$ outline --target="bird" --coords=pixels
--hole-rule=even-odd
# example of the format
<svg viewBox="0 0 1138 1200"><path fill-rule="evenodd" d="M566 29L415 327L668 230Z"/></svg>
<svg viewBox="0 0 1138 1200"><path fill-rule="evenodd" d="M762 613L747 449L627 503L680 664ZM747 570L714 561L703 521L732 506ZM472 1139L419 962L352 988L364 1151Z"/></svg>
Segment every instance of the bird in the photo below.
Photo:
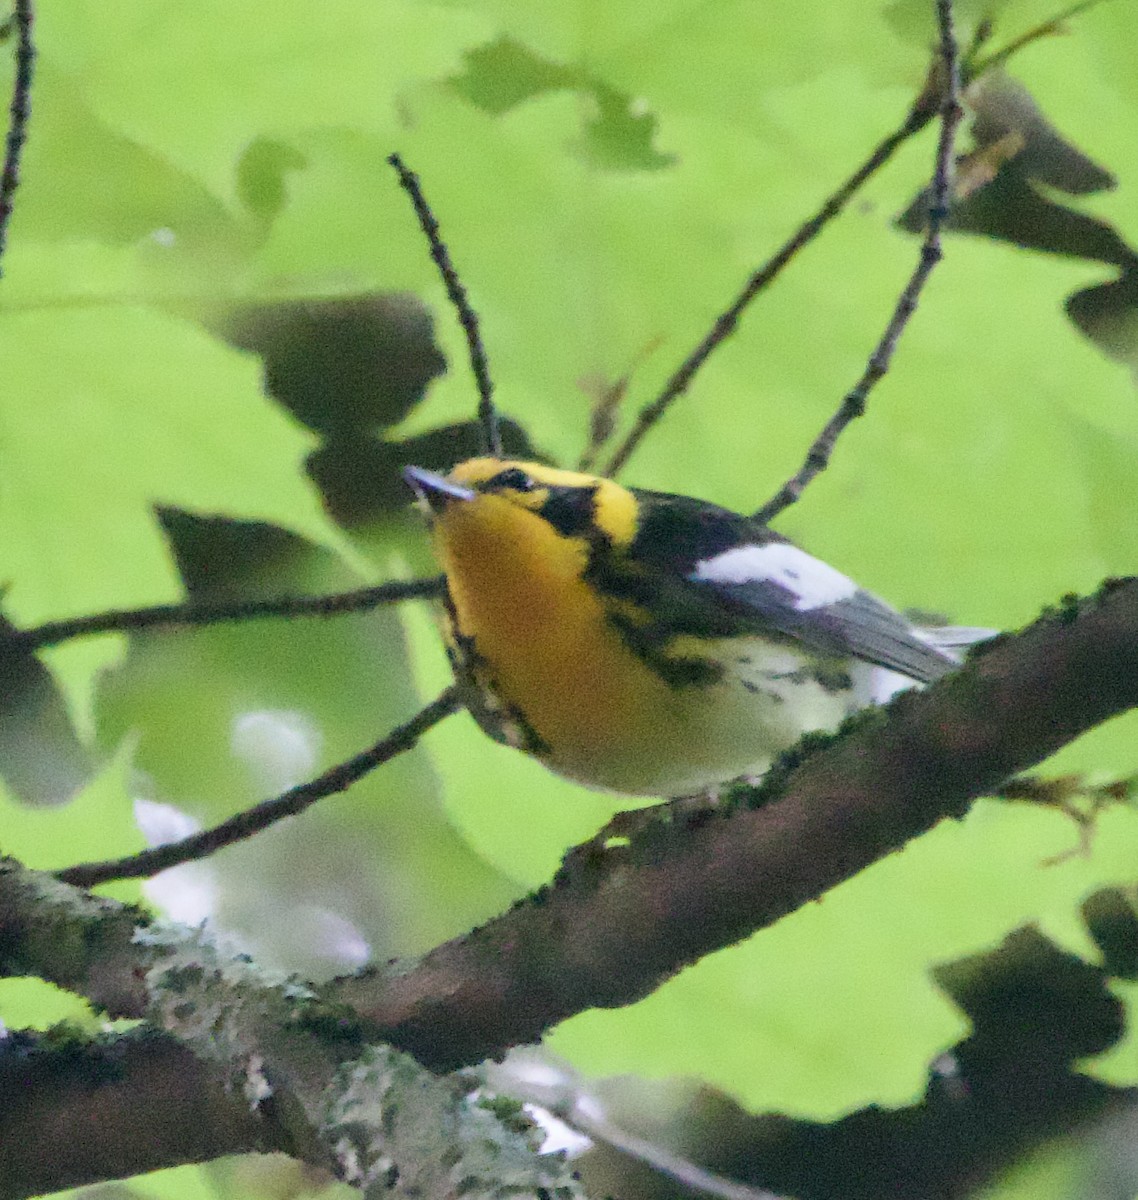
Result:
<svg viewBox="0 0 1138 1200"><path fill-rule="evenodd" d="M906 687L931 683L960 664L956 649L987 632L958 627L920 627L837 570L752 518L693 497L626 487L609 478L528 462L476 456L456 466L445 476L411 465L403 472L428 520L433 548L445 577L441 626L461 698L483 731L586 787L636 796L682 797L713 793L736 778L756 779L807 732L834 729L849 715Z"/></svg>

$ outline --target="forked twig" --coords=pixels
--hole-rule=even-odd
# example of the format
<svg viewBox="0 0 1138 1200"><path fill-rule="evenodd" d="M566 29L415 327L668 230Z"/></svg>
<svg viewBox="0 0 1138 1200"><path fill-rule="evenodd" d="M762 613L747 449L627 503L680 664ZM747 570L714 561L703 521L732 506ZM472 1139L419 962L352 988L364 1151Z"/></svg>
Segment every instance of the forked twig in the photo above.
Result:
<svg viewBox="0 0 1138 1200"><path fill-rule="evenodd" d="M401 185L409 195L421 229L428 240L431 256L445 285L448 297L456 312L467 341L469 360L479 394L478 419L481 425L486 453L501 458L502 448L498 416L493 400L493 385L490 377L487 357L480 333L478 319L442 239L438 223L425 198L417 175L407 167L399 155L392 153L387 160L397 173Z"/></svg>
<svg viewBox="0 0 1138 1200"><path fill-rule="evenodd" d="M14 0L13 19L16 32L15 77L9 108L10 119L6 139L3 166L0 172L0 264L7 244L7 232L14 205L14 195L20 183L20 163L29 123L31 90L34 72L35 50L32 35L34 16L31 0Z"/></svg>
<svg viewBox="0 0 1138 1200"><path fill-rule="evenodd" d="M604 1116L597 1116L585 1108L578 1108L567 1114L559 1111L554 1114L583 1135L608 1146L643 1164L679 1185L686 1191L713 1197L717 1200L790 1200L785 1196L736 1180L709 1170L661 1145L616 1126Z"/></svg>
<svg viewBox="0 0 1138 1200"><path fill-rule="evenodd" d="M328 616L367 610L383 605L410 599L429 598L441 594L444 584L441 576L424 579L389 582L381 585L315 597L288 597L272 600L242 601L226 604L206 604L196 603L163 605L127 610L115 610L46 623L25 629L0 633L0 641L20 649L35 650L77 638L110 632L132 632L146 629L195 627L273 617Z"/></svg>
<svg viewBox="0 0 1138 1200"><path fill-rule="evenodd" d="M960 76L951 0L936 0L942 77L941 124L937 147L926 235L922 243L917 264L899 298L892 315L861 376L813 442L800 469L754 515L755 520L765 524L798 500L806 486L828 466L837 440L848 425L864 413L869 392L886 373L901 335L915 309L924 286L942 256L941 233L948 215L954 165L953 154L956 130L964 114L959 101Z"/></svg>
<svg viewBox="0 0 1138 1200"><path fill-rule="evenodd" d="M342 791L395 756L412 748L423 734L461 706L456 687L450 686L409 721L395 729L368 749L332 767L318 777L241 812L215 826L178 841L155 847L122 859L80 864L56 872L57 879L75 886L89 887L119 879L149 877L169 868L206 857L220 849L250 837L285 817L298 814L322 798Z"/></svg>
<svg viewBox="0 0 1138 1200"><path fill-rule="evenodd" d="M1028 46L1044 37L1054 35L1062 31L1063 23L1098 6L1103 0L1078 0L1046 20L1031 28L988 56L981 59L978 51L969 56L966 82L993 69L1001 67L1012 57Z"/></svg>
<svg viewBox="0 0 1138 1200"><path fill-rule="evenodd" d="M733 333L745 310L758 295L770 285L797 254L816 238L826 225L843 211L850 200L871 177L890 160L901 145L925 127L936 114L935 93L926 87L914 103L902 124L879 143L867 158L826 200L817 212L802 224L776 252L752 274L733 302L716 320L707 334L673 374L658 397L640 411L633 427L617 448L604 469L604 474L612 478L623 468L643 438L685 391L712 352Z"/></svg>

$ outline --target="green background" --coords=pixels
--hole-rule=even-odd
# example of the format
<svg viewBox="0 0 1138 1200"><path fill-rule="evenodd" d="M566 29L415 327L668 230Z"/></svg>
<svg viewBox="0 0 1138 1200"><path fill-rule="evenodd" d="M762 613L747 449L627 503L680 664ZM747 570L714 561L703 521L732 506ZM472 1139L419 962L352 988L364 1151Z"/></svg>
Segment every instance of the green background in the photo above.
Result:
<svg viewBox="0 0 1138 1200"><path fill-rule="evenodd" d="M41 6L32 128L0 289L0 569L6 614L16 625L181 598L186 578L202 598L315 592L434 569L393 472L439 428L470 420L475 403L462 340L407 204L384 158L397 149L421 176L481 318L501 405L543 455L571 464L583 449L592 391L630 373L629 411L650 399L752 270L905 113L926 72L931 21L914 0L874 8L851 0L577 3L244 0L57 0ZM844 437L831 468L777 527L891 601L993 628L1015 628L1059 596L1138 569L1138 415L1131 372L1085 338L1062 311L1068 294L1114 277L1104 263L1038 253L989 239L954 236L866 418ZM946 825L769 930L686 971L636 1007L580 1015L552 1033L549 1044L588 1074L701 1079L750 1109L829 1119L865 1105L906 1105L922 1094L930 1061L967 1033L967 1019L929 979L929 968L991 947L1030 922L1069 952L1095 959L1078 904L1103 885L1135 886L1138 818L1124 806L1101 816L1089 853L1049 862L1078 843L1075 826L1058 812L982 801L965 821ZM32 711L0 747L0 849L52 868L141 848L133 801L167 803L208 824L367 745L446 684L447 668L429 613L410 607L359 616L77 642L46 653ZM211 916L264 960L314 975L431 947L549 878L562 853L627 803L579 790L482 737L463 715L343 797L152 887L149 896L186 920ZM918 252L894 221L928 179L936 133L930 128L905 149L755 307L626 470L625 481L754 509L796 468L810 439L860 372ZM450 368L419 402L374 400L343 417L332 385L305 425L261 394L259 359L235 345L238 315L270 303L286 339L298 305L372 293L412 293L426 306ZM1137 9L1113 0L1023 50L1011 68L1070 142L1118 177L1117 190L1061 201L1138 241ZM1065 750L1055 768L1108 779L1136 772L1138 722L1124 717ZM139 1196L272 1195L272 1182L240 1166L176 1171L138 1182ZM44 984L0 985L0 1015L9 1025L43 1024L81 1010ZM304 464L325 451L356 504L332 520ZM998 1191L991 1195L1071 1195L1069 1155ZM1044 3L994 5L998 45L1054 14ZM1138 1054L1129 1039L1090 1069L1119 1084L1138 1083ZM959 6L966 35L983 10Z"/></svg>

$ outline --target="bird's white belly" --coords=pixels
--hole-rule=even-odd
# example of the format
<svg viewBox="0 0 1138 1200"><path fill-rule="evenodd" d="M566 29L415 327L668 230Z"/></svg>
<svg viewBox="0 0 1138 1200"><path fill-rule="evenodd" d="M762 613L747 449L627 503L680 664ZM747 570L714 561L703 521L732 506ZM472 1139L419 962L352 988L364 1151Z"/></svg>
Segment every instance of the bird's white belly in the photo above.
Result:
<svg viewBox="0 0 1138 1200"><path fill-rule="evenodd" d="M613 753L577 761L570 746L547 762L553 769L591 787L641 795L684 796L706 791L740 776L759 776L767 770L775 756L794 745L805 732L834 729L851 713L874 702L881 693L883 674L905 685L912 682L857 660L847 660L839 670L823 671L811 657L792 645L777 645L761 639L730 639L700 645L701 654L722 664L724 674L715 683L674 688L647 733L613 749Z"/></svg>

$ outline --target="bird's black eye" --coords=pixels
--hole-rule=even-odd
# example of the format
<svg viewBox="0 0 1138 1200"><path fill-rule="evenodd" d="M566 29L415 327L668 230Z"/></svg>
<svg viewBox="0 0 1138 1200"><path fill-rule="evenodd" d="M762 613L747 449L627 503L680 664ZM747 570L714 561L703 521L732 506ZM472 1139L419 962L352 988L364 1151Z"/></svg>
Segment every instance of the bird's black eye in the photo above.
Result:
<svg viewBox="0 0 1138 1200"><path fill-rule="evenodd" d="M487 488L494 490L502 490L507 489L522 492L533 491L537 486L534 480L519 468L507 468L493 477L488 481Z"/></svg>

